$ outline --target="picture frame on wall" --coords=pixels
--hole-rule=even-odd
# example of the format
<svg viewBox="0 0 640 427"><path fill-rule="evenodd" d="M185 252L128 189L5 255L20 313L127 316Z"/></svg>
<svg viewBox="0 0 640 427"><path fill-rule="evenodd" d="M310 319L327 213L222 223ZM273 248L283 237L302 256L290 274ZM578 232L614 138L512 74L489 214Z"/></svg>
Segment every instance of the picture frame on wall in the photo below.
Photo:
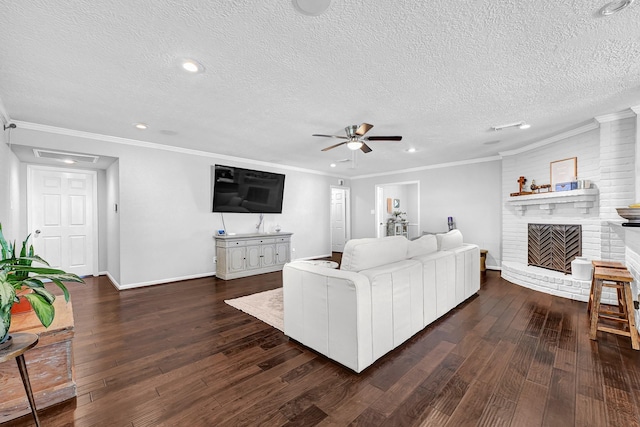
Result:
<svg viewBox="0 0 640 427"><path fill-rule="evenodd" d="M576 180L577 174L577 157L573 157L565 159L551 162L550 165L550 182L552 191L556 191L556 184L572 182Z"/></svg>
<svg viewBox="0 0 640 427"><path fill-rule="evenodd" d="M399 209L400 207L400 200L398 199L393 199L393 208L395 209Z"/></svg>

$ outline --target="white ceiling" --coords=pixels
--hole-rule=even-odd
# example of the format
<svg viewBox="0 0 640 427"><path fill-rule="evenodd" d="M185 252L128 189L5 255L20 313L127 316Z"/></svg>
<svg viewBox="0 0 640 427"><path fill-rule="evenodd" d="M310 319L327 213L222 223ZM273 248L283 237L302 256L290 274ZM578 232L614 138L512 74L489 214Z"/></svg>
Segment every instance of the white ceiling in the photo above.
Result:
<svg viewBox="0 0 640 427"><path fill-rule="evenodd" d="M4 0L0 17L0 98L10 119L278 163L348 176L353 176L493 156L582 124L596 116L640 105L640 1L610 18L597 14L606 1L588 0L380 1L334 0L325 14L315 17L298 13L290 0L238 1L113 0L106 2L89 1ZM345 126L364 122L376 125L367 135L404 135L403 142L370 142L373 153L356 152L357 167L351 170L348 161L331 170L329 163L352 157L345 145L324 153L320 149L339 141L310 136L314 133L343 134ZM207 68L203 74L188 74L179 68L180 58L195 58ZM496 132L489 127L522 120L532 123L529 130L514 128ZM132 127L132 122L146 122L150 128L143 132ZM414 146L416 154L404 152Z"/></svg>

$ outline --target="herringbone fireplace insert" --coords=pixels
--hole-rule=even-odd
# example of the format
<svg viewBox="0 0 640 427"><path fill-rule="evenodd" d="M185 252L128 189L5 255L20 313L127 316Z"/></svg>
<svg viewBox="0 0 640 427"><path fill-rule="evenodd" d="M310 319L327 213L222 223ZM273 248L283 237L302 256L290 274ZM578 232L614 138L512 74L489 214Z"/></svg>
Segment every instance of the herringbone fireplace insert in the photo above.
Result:
<svg viewBox="0 0 640 427"><path fill-rule="evenodd" d="M528 265L536 266L558 271L568 274L571 274L571 261L576 257L581 256L582 247L581 242L582 231L580 225L546 224L528 224Z"/></svg>

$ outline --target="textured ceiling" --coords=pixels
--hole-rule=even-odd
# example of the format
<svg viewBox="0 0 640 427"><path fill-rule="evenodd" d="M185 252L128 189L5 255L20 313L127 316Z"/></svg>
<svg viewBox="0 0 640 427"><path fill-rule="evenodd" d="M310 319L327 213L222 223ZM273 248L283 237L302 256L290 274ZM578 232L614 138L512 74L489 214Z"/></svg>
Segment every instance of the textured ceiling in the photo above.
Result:
<svg viewBox="0 0 640 427"><path fill-rule="evenodd" d="M87 1L7 0L0 14L0 97L10 119L279 163L349 176L493 156L584 123L595 116L620 111L640 103L640 1L619 14L607 18L597 15L603 1L512 0L442 1L397 1L334 0L325 14L316 17L299 14L289 0L239 1L112 0L108 2ZM333 170L329 163L353 157L345 146L326 152L319 151L337 140L310 136L314 133L343 134L343 127L367 121L375 125L368 135L404 135L403 142L371 142L372 153L356 153L356 168L343 161ZM205 73L190 75L179 69L180 58L195 58L207 68ZM526 131L515 128L496 132L489 127L524 120L533 125ZM149 129L143 132L132 127L132 122L147 122ZM404 152L414 146L416 154Z"/></svg>

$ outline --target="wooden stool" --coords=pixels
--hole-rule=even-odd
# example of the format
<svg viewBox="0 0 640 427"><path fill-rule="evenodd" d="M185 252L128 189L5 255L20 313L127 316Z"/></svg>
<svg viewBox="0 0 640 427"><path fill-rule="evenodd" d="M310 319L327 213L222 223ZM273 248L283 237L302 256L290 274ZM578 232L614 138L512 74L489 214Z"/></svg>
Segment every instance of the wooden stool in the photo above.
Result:
<svg viewBox="0 0 640 427"><path fill-rule="evenodd" d="M597 267L594 272L593 309L590 316L590 340L596 340L597 331L607 332L630 337L633 350L640 350L640 340L638 332L636 328L634 308L631 287L631 283L633 278L629 271L620 269ZM600 310L602 290L602 286L616 288L618 295L619 312L604 310ZM622 329L615 328L599 324L600 319L622 323ZM628 330L625 330L625 325Z"/></svg>
<svg viewBox="0 0 640 427"><path fill-rule="evenodd" d="M593 264L594 273L596 268L601 267L618 269L622 269L626 270L625 265L620 262L615 261L597 260L592 260L592 266ZM595 277L593 274L587 310L589 315L591 314L591 309L593 302L593 297Z"/></svg>

